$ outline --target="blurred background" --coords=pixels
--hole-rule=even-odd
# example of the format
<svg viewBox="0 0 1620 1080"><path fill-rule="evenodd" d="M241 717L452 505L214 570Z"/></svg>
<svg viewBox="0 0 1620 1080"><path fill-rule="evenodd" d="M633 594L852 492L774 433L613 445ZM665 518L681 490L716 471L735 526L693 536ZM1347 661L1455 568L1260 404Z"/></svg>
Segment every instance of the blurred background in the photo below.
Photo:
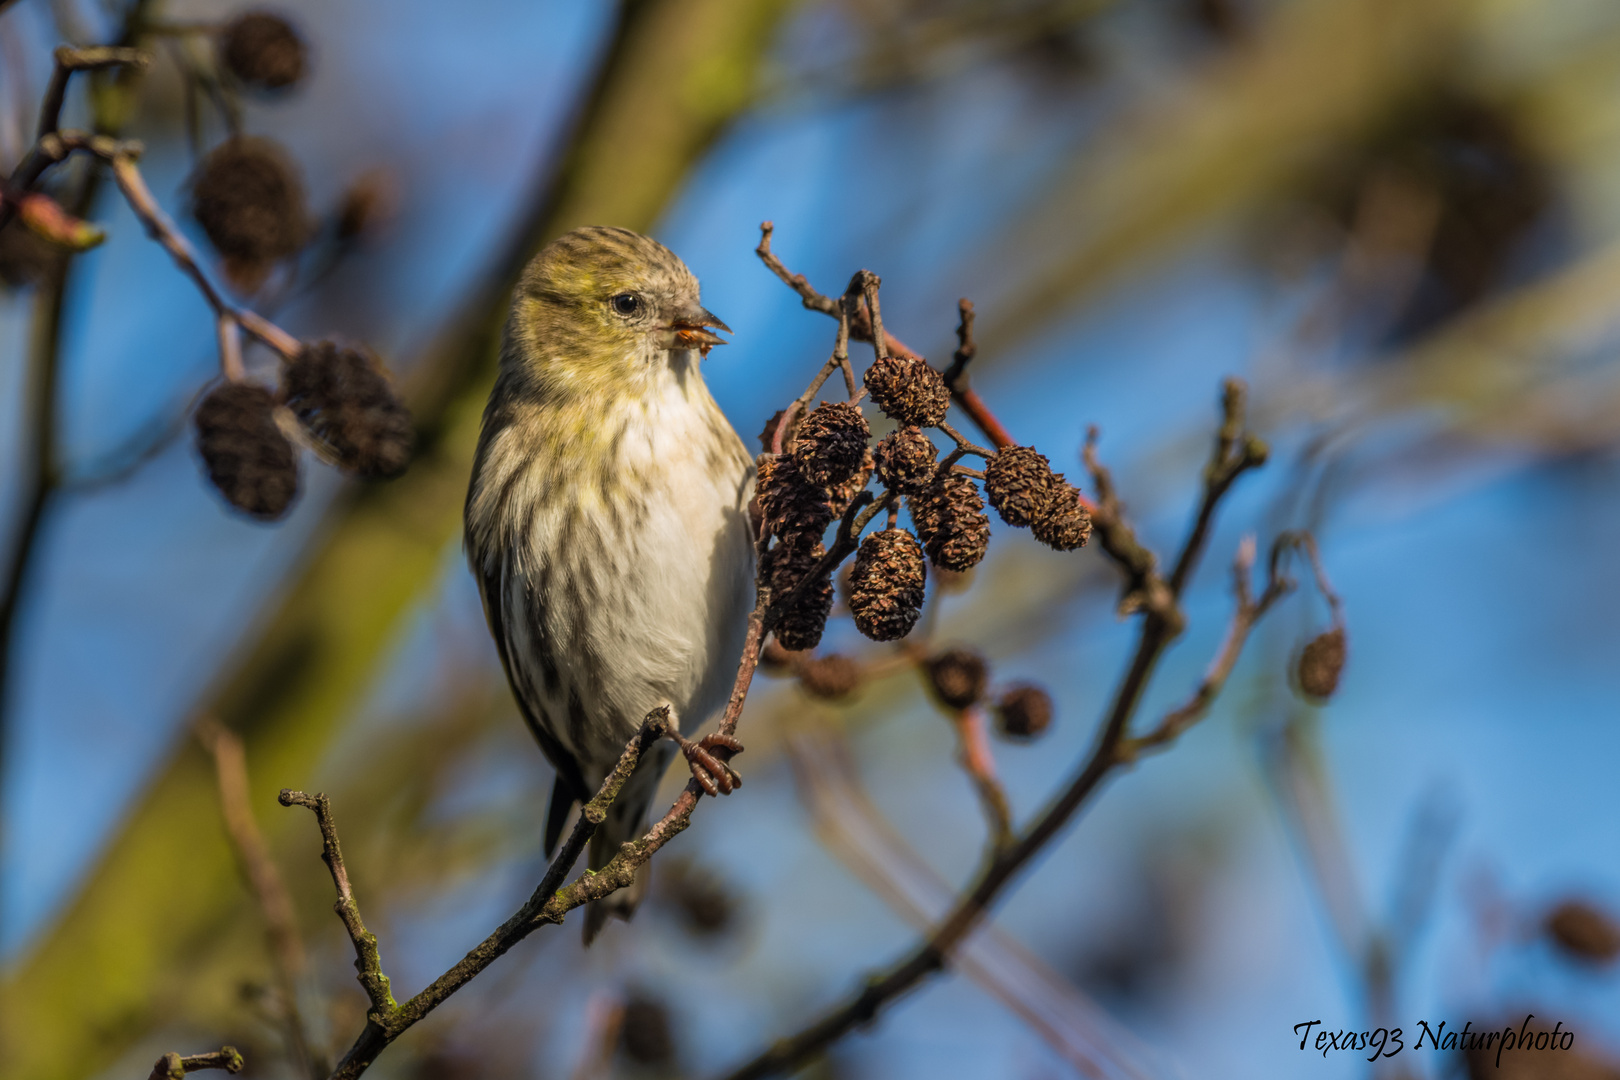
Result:
<svg viewBox="0 0 1620 1080"><path fill-rule="evenodd" d="M252 808L293 894L307 957L298 1000L316 1041L347 1046L364 1012L309 815L274 804L283 786L330 793L359 898L398 994L416 992L514 910L537 880L550 770L515 714L459 547L460 507L499 321L516 268L547 238L586 221L647 229L685 258L737 340L706 360L708 385L746 439L802 387L832 346L832 322L802 307L752 254L765 218L786 264L833 294L862 266L883 275L885 325L943 365L962 296L980 312L974 385L1014 433L1080 482L1078 447L1090 423L1142 535L1167 558L1188 524L1225 374L1244 377L1273 460L1229 499L1187 601L1192 626L1161 665L1139 723L1184 699L1216 650L1230 610L1226 567L1243 534L1314 528L1349 625L1349 663L1330 703L1304 702L1289 686L1290 661L1330 616L1309 588L1268 617L1207 721L1114 781L1009 894L958 970L912 993L810 1070L822 1077L1453 1077L1491 1068L1455 1052L1411 1051L1386 1061L1300 1050L1296 1023L1342 1028L1517 1025L1526 1014L1577 1033L1569 1053L1504 1059L1500 1076L1620 1076L1620 798L1613 787L1620 636L1620 7L1605 0L705 0L280 3L303 44L299 76L281 89L234 84L219 73L216 30L243 9L196 0L18 0L0 5L0 173L27 151L57 43L137 42L155 57L144 78L75 82L63 120L143 139L148 183L239 297L296 334L369 342L394 372L420 424L417 459L399 480L356 484L306 455L299 503L273 526L236 515L208 484L192 444L188 410L219 372L210 311L113 191L78 164L53 172L53 193L82 194L108 242L69 261L15 223L0 231L0 556L5 562L0 907L6 1074L33 1077L144 1076L158 1053L238 1045L253 1077L291 1077L262 917L226 843L211 759L191 731L213 715L244 742ZM374 1075L431 1078L711 1075L798 1027L901 952L979 861L985 825L944 720L917 675L841 621L822 646L866 664L854 692L830 701L781 673L761 673L742 723L744 789L712 806L654 864L653 901L586 952L571 925L530 938L387 1053ZM1052 695L1056 718L1039 741L995 744L1016 818L1028 819L1082 757L1135 630L1114 614L1118 576L1094 548L1060 556L997 522L987 562L931 599L920 640L982 652L995 689L1032 681ZM282 144L301 177L310 239L271 266L222 268L187 209L198 160L235 128Z"/></svg>

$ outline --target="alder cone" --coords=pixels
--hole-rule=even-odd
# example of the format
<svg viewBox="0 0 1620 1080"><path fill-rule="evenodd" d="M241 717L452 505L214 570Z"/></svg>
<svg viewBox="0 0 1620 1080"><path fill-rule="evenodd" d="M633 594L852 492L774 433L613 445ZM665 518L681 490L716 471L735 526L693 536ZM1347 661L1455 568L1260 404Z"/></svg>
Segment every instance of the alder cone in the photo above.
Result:
<svg viewBox="0 0 1620 1080"><path fill-rule="evenodd" d="M825 699L839 699L847 696L857 689L863 679L859 665L853 660L838 653L808 659L800 666L799 677L801 685L812 696Z"/></svg>
<svg viewBox="0 0 1620 1080"><path fill-rule="evenodd" d="M250 265L270 263L294 254L306 241L310 231L302 184L288 156L271 140L238 135L222 143L206 156L192 185L192 211L213 246L227 259Z"/></svg>
<svg viewBox="0 0 1620 1080"><path fill-rule="evenodd" d="M891 491L901 495L908 495L920 490L932 479L936 466L937 448L919 427L907 426L897 429L879 442L874 453L877 474L882 483Z"/></svg>
<svg viewBox="0 0 1620 1080"><path fill-rule="evenodd" d="M1544 925L1548 936L1567 953L1581 960L1597 963L1608 963L1620 956L1620 926L1606 913L1583 900L1566 900L1554 908L1547 916Z"/></svg>
<svg viewBox="0 0 1620 1080"><path fill-rule="evenodd" d="M797 427L792 450L793 458L803 476L812 484L828 487L848 481L859 468L867 451L871 430L859 408L847 402L827 402L811 410Z"/></svg>
<svg viewBox="0 0 1620 1080"><path fill-rule="evenodd" d="M792 651L814 649L820 642L833 601L833 590L830 573L809 584L794 602L782 611L774 630L775 638L783 648ZM781 603L805 576L813 572L826 553L820 542L804 547L779 543L767 552L760 563L759 580L771 589L773 603Z"/></svg>
<svg viewBox="0 0 1620 1080"><path fill-rule="evenodd" d="M365 477L380 478L398 475L407 466L414 438L411 417L376 358L367 351L323 341L307 345L287 366L282 387L284 399L308 432L332 450L342 467Z"/></svg>
<svg viewBox="0 0 1620 1080"><path fill-rule="evenodd" d="M1046 497L1037 508L1031 523L1032 531L1037 540L1058 551L1070 551L1085 545L1092 531L1092 521L1080 498L1080 492L1073 486L1066 483L1060 473L1056 474Z"/></svg>
<svg viewBox="0 0 1620 1080"><path fill-rule="evenodd" d="M199 406L194 419L198 450L208 471L210 481L232 506L258 519L268 521L283 517L298 491L297 452L274 420L274 395L259 385L228 383L211 392Z"/></svg>
<svg viewBox="0 0 1620 1080"><path fill-rule="evenodd" d="M861 544L851 571L849 604L857 629L867 637L877 641L897 640L909 633L920 615L925 593L926 567L922 547L908 531L896 527L869 534Z"/></svg>
<svg viewBox="0 0 1620 1080"><path fill-rule="evenodd" d="M810 483L803 475L793 457L785 454L775 457L766 457L759 463L756 487L760 508L769 531L789 546L806 547L819 541L834 516L827 489Z"/></svg>
<svg viewBox="0 0 1620 1080"><path fill-rule="evenodd" d="M982 560L986 552L990 533L988 516L984 513L984 502L977 488L968 477L949 475L934 482L907 501L913 523L931 561L940 569L960 573L968 571Z"/></svg>
<svg viewBox="0 0 1620 1080"><path fill-rule="evenodd" d="M1032 447L1010 446L997 452L987 463L985 471L985 491L990 503L1006 523L1018 527L1029 527L1039 515L1049 498L1056 481L1047 458Z"/></svg>
<svg viewBox="0 0 1620 1080"><path fill-rule="evenodd" d="M988 682L989 670L984 658L972 650L956 648L936 654L927 661L927 672L931 688L941 702L952 709L965 709L983 698Z"/></svg>
<svg viewBox="0 0 1620 1080"><path fill-rule="evenodd" d="M222 66L245 85L263 90L275 91L293 86L303 78L306 69L307 49L304 41L292 24L284 17L264 12L248 12L233 19L221 33L219 51Z"/></svg>
<svg viewBox="0 0 1620 1080"><path fill-rule="evenodd" d="M1329 699L1336 692L1347 656L1347 637L1343 628L1333 628L1312 639L1301 652L1297 668L1298 685L1305 695L1317 699Z"/></svg>
<svg viewBox="0 0 1620 1080"><path fill-rule="evenodd" d="M920 358L891 356L876 360L865 373L863 381L874 402L885 414L901 424L922 427L936 426L945 420L951 397L942 375Z"/></svg>
<svg viewBox="0 0 1620 1080"><path fill-rule="evenodd" d="M1037 738L1049 728L1053 717L1053 706L1050 696L1041 687L1025 684L1011 688L1002 695L995 707L995 717L998 730L1005 736L1016 741L1024 741Z"/></svg>
<svg viewBox="0 0 1620 1080"><path fill-rule="evenodd" d="M868 485L876 467L873 451L869 447L864 449L861 464L847 480L830 488L828 499L832 517L841 517L852 503Z"/></svg>

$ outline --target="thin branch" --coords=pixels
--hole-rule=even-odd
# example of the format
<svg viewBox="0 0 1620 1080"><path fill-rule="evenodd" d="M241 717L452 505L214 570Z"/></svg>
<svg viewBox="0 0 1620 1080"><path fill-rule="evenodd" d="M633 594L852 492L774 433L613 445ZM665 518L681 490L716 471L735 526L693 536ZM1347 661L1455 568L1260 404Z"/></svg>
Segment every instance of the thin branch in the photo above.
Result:
<svg viewBox="0 0 1620 1080"><path fill-rule="evenodd" d="M343 858L339 840L328 797L321 792L312 796L300 791L283 789L278 797L282 806L303 805L315 814L323 839L322 859L329 869L337 894L333 907L346 929L355 949L357 978L372 1003L372 1015L392 1013L398 1007L391 993L389 980L382 970L377 939L364 925Z"/></svg>
<svg viewBox="0 0 1620 1080"><path fill-rule="evenodd" d="M1182 553L1170 575L1169 588L1176 597L1182 593L1210 526L1216 506L1234 481L1244 472L1265 463L1269 453L1265 442L1244 430L1247 393L1245 383L1235 378L1228 378L1224 383L1222 401L1223 421L1217 432L1211 459L1205 470L1204 492L1189 536L1184 544Z"/></svg>
<svg viewBox="0 0 1620 1080"><path fill-rule="evenodd" d="M536 929L546 924L560 924L568 911L631 884L637 870L666 841L683 829L700 793L695 780L689 783L667 815L641 840L624 845L605 868L587 873L566 888L559 888L646 750L670 732L669 710L660 707L648 715L595 796L585 806L568 838L526 903L498 929L420 993L399 1005L392 1000L376 959L375 940L359 926L358 910L353 911L353 924L344 910L346 895L352 907L346 873L338 874L342 865L324 796L310 797L297 792L282 792L283 805L300 804L315 810L326 842L324 853L339 893L337 908L356 945L362 982L370 994L380 984L385 1004L374 995L366 1027L334 1071L332 1080L350 1080L363 1074L382 1050Z"/></svg>
<svg viewBox="0 0 1620 1080"><path fill-rule="evenodd" d="M251 807L244 749L241 739L211 716L204 716L193 726L197 738L214 759L222 815L231 843L263 916L281 998L282 1019L292 1055L300 1071L318 1080L327 1072L311 1046L298 1005L298 984L307 964L303 943L297 927L294 905L284 881L271 856Z"/></svg>
<svg viewBox="0 0 1620 1080"><path fill-rule="evenodd" d="M233 1074L241 1072L245 1065L243 1057L234 1047L227 1045L219 1051L183 1057L177 1053L171 1052L157 1060L148 1080L181 1080L187 1073L204 1070L223 1070Z"/></svg>
<svg viewBox="0 0 1620 1080"><path fill-rule="evenodd" d="M1152 730L1141 736L1124 740L1119 751L1122 760L1129 763L1144 753L1163 750L1206 714L1210 706L1222 690L1242 652L1252 628L1277 601L1293 589L1294 583L1280 573L1278 553L1296 541L1292 534L1284 534L1274 543L1267 584L1257 601L1253 597L1249 581L1255 555L1255 542L1252 536L1245 537L1239 546L1232 568L1236 606L1221 646L1200 683L1188 701L1168 712Z"/></svg>
<svg viewBox="0 0 1620 1080"><path fill-rule="evenodd" d="M60 113L64 103L68 83L73 72L103 69L120 66L127 66L143 71L149 66L151 59L149 54L139 49L113 46L82 48L60 46L54 51L55 67L43 101L35 138L39 139L58 130Z"/></svg>
<svg viewBox="0 0 1620 1080"><path fill-rule="evenodd" d="M1013 829L1010 805L1005 790L998 777L987 734L986 716L982 707L976 705L953 711L952 722L958 736L960 764L973 783L985 812L989 828L989 843L992 851L1000 850L1012 842Z"/></svg>
<svg viewBox="0 0 1620 1080"><path fill-rule="evenodd" d="M761 224L761 240L755 252L772 272L799 295L805 309L821 312L835 318L839 316L839 302L822 294L812 287L805 276L791 272L771 250L774 223L767 221ZM964 380L958 378L960 389L947 378L947 387L951 390L954 403L958 404L996 449L1015 445L1015 441L995 415ZM872 322L864 304L849 315L849 335L853 340L873 341ZM891 355L922 360L927 359L884 329L884 349ZM964 301L971 322L972 305ZM853 372L848 377L853 382Z"/></svg>

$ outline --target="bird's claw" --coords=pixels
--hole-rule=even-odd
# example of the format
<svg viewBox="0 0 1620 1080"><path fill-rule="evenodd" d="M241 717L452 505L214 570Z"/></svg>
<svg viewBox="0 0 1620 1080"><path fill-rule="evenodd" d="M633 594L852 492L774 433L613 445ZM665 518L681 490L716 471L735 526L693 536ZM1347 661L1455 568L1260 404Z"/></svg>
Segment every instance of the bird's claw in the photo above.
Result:
<svg viewBox="0 0 1620 1080"><path fill-rule="evenodd" d="M710 797L730 793L742 784L742 778L726 761L711 752L717 748L724 751L726 759L743 750L743 744L733 736L714 733L696 741L680 739L681 748L687 759L694 778Z"/></svg>

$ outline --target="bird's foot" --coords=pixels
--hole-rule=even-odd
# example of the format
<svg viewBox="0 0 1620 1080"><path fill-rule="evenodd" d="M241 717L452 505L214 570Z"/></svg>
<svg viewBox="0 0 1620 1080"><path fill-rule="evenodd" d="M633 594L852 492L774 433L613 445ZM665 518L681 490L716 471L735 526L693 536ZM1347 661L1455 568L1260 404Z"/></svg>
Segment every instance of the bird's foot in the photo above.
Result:
<svg viewBox="0 0 1620 1080"><path fill-rule="evenodd" d="M673 735L686 757L694 778L710 797L730 793L742 784L742 778L727 762L728 758L743 751L743 744L733 736L713 732L697 741L689 740L677 734Z"/></svg>

